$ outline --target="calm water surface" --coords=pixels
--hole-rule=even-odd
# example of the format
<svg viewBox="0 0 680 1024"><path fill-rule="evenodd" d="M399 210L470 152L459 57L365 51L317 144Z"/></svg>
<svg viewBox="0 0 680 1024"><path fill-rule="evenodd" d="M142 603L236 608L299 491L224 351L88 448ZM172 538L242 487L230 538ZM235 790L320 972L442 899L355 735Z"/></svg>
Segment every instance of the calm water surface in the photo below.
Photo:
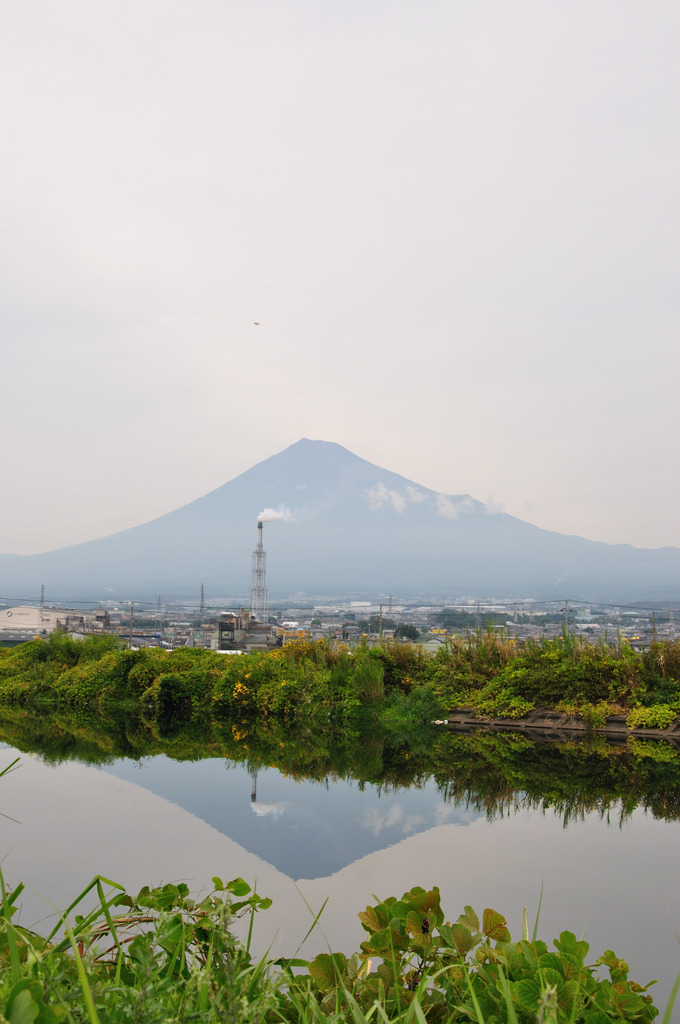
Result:
<svg viewBox="0 0 680 1024"><path fill-rule="evenodd" d="M292 955L327 897L321 923L302 950L309 956L329 945L347 953L357 949L364 935L356 915L375 896L399 895L413 885L439 885L446 915L454 920L467 903L479 911L490 905L505 915L514 938L520 935L523 906L534 920L543 888L539 933L548 942L565 929L585 934L593 960L610 947L630 962L632 978L644 984L656 976L655 1002L663 1008L680 964L680 823L659 821L638 811L622 822L589 814L567 826L554 813L519 808L493 820L459 802L445 802L432 781L419 788L385 791L344 781L300 782L267 768L254 775L221 759L178 763L162 756L135 761L119 760L101 769L70 762L53 767L4 745L1 765L20 755L20 767L0 781L0 853L6 880L26 882L21 921L35 925L66 905L97 872L121 882L132 892L147 884L184 880L197 892L208 890L213 875L229 878L241 875L275 903L259 920L255 932L259 950Z"/></svg>

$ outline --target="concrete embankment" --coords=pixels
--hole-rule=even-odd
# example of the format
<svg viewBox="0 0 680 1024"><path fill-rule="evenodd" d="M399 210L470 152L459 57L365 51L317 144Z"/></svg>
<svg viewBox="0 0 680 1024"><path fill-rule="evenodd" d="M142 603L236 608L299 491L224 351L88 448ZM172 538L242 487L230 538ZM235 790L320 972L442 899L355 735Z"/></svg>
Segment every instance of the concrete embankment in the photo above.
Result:
<svg viewBox="0 0 680 1024"><path fill-rule="evenodd" d="M456 731L473 731L479 729L520 732L542 739L566 740L592 733L605 736L611 743L625 742L629 737L663 739L680 749L680 717L666 729L642 727L630 728L627 724L625 715L611 716L600 726L595 727L581 716L543 709L537 709L522 717L513 719L479 715L469 708L460 708L450 712L443 724Z"/></svg>

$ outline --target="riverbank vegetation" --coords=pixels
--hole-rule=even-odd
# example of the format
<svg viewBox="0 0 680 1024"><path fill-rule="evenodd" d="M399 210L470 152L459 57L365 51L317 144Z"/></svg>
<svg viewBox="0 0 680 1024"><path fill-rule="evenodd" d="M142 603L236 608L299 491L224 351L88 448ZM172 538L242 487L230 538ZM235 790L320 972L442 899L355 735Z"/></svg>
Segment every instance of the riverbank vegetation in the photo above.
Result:
<svg viewBox="0 0 680 1024"><path fill-rule="evenodd" d="M601 725L608 715L625 714L630 727L667 728L680 714L680 641L654 643L648 650L634 651L626 642L590 644L566 635L560 640L519 643L491 631L449 640L432 656L415 644L393 642L350 649L322 641L301 640L271 651L230 657L215 652L186 648L169 652L159 649L121 650L117 638L97 635L79 642L59 633L0 652L0 704L107 709L128 702L150 707L158 717L185 718L208 714L214 720L269 720L348 723L362 716L380 720L429 721L463 707L479 714L518 718L539 707L583 715L592 726Z"/></svg>
<svg viewBox="0 0 680 1024"><path fill-rule="evenodd" d="M550 949L524 921L521 940L513 942L504 917L487 908L481 918L468 906L454 923L445 920L437 889L413 888L401 897L382 900L358 914L366 936L356 954L322 953L313 960L252 958L250 952L254 915L271 905L240 878L226 882L215 876L210 894L194 899L184 883L143 890L132 898L117 884L97 876L45 937L20 925L15 913L23 887L7 892L0 876L0 1019L16 1024L139 1022L230 1022L242 1024L325 1024L381 1022L412 1024L447 1022L508 1022L512 1024L651 1022L658 1014L647 988L628 979L628 965L611 950L589 962L589 944L565 930ZM245 914L251 918L246 941L241 943L233 934L234 919ZM670 1020L672 1003L663 1019Z"/></svg>
<svg viewBox="0 0 680 1024"><path fill-rule="evenodd" d="M553 809L566 821L593 811L622 819L640 807L665 820L680 820L680 749L659 739L630 737L615 746L595 731L558 742L536 742L523 732L481 730L463 734L432 723L446 707L467 706L488 713L513 715L534 702L579 711L593 727L615 709L637 723L666 724L680 713L680 644L664 643L641 655L626 648L590 648L571 640L521 649L491 633L450 645L433 657L415 645L393 644L351 651L306 641L268 653L229 657L196 649L121 651L113 637L98 636L79 642L55 633L46 641L37 641L0 653L0 738L19 750L37 752L50 762L74 758L93 764L163 754L178 760L221 758L249 769L272 766L291 778L317 780L339 778L386 789L423 785L432 778L446 801L456 801L492 817L518 805Z"/></svg>

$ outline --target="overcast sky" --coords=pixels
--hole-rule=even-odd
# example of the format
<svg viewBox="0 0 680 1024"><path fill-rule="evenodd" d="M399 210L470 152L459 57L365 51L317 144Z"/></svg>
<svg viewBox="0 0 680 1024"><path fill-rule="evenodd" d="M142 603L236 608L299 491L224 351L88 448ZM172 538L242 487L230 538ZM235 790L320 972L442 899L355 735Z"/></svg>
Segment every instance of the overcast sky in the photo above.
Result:
<svg viewBox="0 0 680 1024"><path fill-rule="evenodd" d="M0 470L0 552L30 553L109 534L190 502L304 436L338 442L364 458L444 493L469 493L547 529L644 546L680 545L678 446L680 183L680 6L676 0L88 0L5 0L0 11L1 158L0 163Z"/></svg>

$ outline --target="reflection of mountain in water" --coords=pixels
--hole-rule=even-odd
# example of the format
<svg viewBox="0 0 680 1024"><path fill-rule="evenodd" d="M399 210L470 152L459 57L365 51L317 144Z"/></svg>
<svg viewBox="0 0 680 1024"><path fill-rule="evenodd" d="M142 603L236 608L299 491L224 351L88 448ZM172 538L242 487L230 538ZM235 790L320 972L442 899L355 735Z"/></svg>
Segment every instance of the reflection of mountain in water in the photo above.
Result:
<svg viewBox="0 0 680 1024"><path fill-rule="evenodd" d="M444 803L434 781L420 787L387 792L342 781L324 783L301 782L285 777L274 769L261 769L255 778L242 766L216 759L179 763L159 756L136 763L125 759L104 768L107 773L140 785L182 807L294 879L323 877L333 873L364 856L397 843L405 837L445 823L467 824L481 815L454 803Z"/></svg>

